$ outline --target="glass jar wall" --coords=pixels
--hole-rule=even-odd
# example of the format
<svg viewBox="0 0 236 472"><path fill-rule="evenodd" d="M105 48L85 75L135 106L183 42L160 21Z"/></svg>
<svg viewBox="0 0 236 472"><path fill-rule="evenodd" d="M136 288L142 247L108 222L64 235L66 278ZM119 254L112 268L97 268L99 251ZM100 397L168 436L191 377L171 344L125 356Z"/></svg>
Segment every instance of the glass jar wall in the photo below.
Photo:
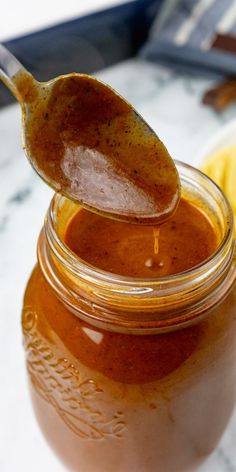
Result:
<svg viewBox="0 0 236 472"><path fill-rule="evenodd" d="M24 340L33 406L40 426L50 445L69 469L78 472L129 472L133 469L139 472L151 472L158 470L169 472L193 472L214 448L222 435L234 407L236 396L236 308L235 269L232 214L229 205L218 188L201 173L183 164L179 164L183 195L205 211L217 229L221 242L218 249L209 260L184 273L159 279L134 279L106 273L81 261L63 242L66 226L78 207L59 195L54 197L39 240L38 251L38 263L32 274L26 290L23 313Z"/></svg>

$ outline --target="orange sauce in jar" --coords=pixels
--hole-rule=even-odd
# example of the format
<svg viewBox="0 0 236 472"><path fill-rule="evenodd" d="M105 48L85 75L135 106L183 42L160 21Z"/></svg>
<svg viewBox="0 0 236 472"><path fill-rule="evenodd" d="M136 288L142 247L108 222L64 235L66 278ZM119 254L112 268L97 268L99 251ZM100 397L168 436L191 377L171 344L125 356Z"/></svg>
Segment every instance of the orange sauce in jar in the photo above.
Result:
<svg viewBox="0 0 236 472"><path fill-rule="evenodd" d="M226 228L224 239L209 212L186 198L180 199L180 185L175 166L163 144L129 105L110 89L91 78L74 74L66 81L64 76L41 87L40 101L37 88L30 78L15 77L15 82L25 100L24 119L27 125L25 139L36 170L56 189L98 214L91 214L85 209L74 212L61 234L57 234L49 215L39 242L38 263L29 281L25 294L22 325L33 404L40 425L48 441L69 469L78 472L187 472L195 470L216 445L230 417L236 398L236 376L235 265L232 259L232 238ZM223 196L214 196L222 220ZM107 220L100 215L107 212L125 222ZM58 207L57 218L63 220L63 209ZM144 205L143 212L136 214L138 205ZM162 226L146 226L154 223Z"/></svg>
<svg viewBox="0 0 236 472"><path fill-rule="evenodd" d="M199 264L212 255L218 245L218 236L209 218L193 204L182 198L174 215L159 227L133 225L126 223L111 220L84 210L79 210L68 225L64 240L71 250L83 260L92 265L108 272L131 277L161 277L185 271Z"/></svg>
<svg viewBox="0 0 236 472"><path fill-rule="evenodd" d="M88 273L87 281L82 280L79 268L66 270L56 243L48 245L47 227L39 245L39 264L33 272L26 291L23 316L23 328L33 404L40 425L49 443L69 469L77 472L129 472L132 468L140 472L159 470L167 472L185 472L195 470L216 445L232 412L236 393L236 352L235 291L230 284L224 296L215 295L215 303L201 305L196 318L172 328L172 309L166 311L165 305L174 292L175 284L163 298L161 313L163 329L153 330L151 321L148 333L130 327L134 316L138 324L157 312L157 318L161 310L150 304L152 282L158 285L156 298L161 299L165 277L179 285L181 278L191 277L193 267L203 267L207 260L214 257L222 238L214 221L204 209L186 198L182 198L175 214L165 223L158 227L145 227L109 220L81 209L72 212L71 218L63 217L63 209L58 205L57 219L65 222L59 234L68 260L72 257L75 264L84 264ZM202 281L195 281L194 289L187 294L184 284L175 298L173 313L185 317L185 310L192 310L192 298ZM119 275L130 294L130 302L121 307L116 298L116 283L112 282L108 305L104 287L114 275ZM147 280L142 292L135 293L131 282ZM112 325L112 317L117 320L124 319L122 331ZM145 300L141 308L131 308L133 298L139 304L140 297ZM94 319L102 319L101 327Z"/></svg>

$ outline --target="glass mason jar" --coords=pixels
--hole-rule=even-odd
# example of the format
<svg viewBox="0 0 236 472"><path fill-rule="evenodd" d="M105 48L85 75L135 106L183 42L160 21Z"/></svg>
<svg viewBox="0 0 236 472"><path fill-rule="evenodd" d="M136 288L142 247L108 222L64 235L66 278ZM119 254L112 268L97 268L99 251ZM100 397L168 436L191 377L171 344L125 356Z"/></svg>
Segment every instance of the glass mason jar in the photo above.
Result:
<svg viewBox="0 0 236 472"><path fill-rule="evenodd" d="M38 244L38 263L31 276L25 294L23 314L24 341L33 405L40 426L48 442L69 470L84 472L151 472L155 471L184 472L194 471L215 447L228 422L236 400L236 308L235 269L232 210L220 189L202 173L179 162L178 167L181 178L183 195L203 209L208 214L220 235L221 242L217 250L210 258L191 270L159 279L135 279L107 273L80 260L63 242L63 236L69 220L78 209L76 205L58 194L53 198Z"/></svg>

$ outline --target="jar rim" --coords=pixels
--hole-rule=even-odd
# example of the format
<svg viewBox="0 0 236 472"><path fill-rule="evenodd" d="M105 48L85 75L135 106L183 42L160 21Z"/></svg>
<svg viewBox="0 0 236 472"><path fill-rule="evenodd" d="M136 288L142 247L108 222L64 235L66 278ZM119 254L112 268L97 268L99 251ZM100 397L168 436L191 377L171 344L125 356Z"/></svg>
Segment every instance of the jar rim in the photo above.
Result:
<svg viewBox="0 0 236 472"><path fill-rule="evenodd" d="M199 170L177 160L176 164L180 174L183 191L190 189L189 197L195 192L205 208L207 202L210 214L216 214L222 228L222 239L216 251L207 259L197 266L183 272L160 278L137 278L118 275L97 268L85 262L73 253L60 237L57 225L63 212L63 206L69 200L57 193L51 203L43 231L39 240L38 251L38 258L40 266L45 277L60 300L75 314L86 321L106 329L134 332L140 334L164 331L188 324L217 304L231 287L236 275L231 263L234 255L233 228L233 212L227 199L219 187L208 177Z"/></svg>
<svg viewBox="0 0 236 472"><path fill-rule="evenodd" d="M158 284L165 284L172 280L172 281L191 276L189 274L197 276L203 267L207 272L207 270L215 259L221 255L226 244L233 239L234 223L234 215L230 204L226 196L217 184L209 177L200 170L188 164L178 160L175 160L176 166L192 171L196 175L198 175L211 185L214 190L223 201L225 205L227 223L227 229L219 245L213 253L200 263L193 267L184 271L161 277L134 277L121 275L106 271L88 263L75 254L63 241L58 235L55 228L55 206L57 205L56 198L66 198L61 196L61 194L56 193L52 199L49 211L49 215L54 231L54 237L58 245L64 254L66 261L71 263L75 267L91 276L108 281L112 281L112 283L127 284L135 285Z"/></svg>

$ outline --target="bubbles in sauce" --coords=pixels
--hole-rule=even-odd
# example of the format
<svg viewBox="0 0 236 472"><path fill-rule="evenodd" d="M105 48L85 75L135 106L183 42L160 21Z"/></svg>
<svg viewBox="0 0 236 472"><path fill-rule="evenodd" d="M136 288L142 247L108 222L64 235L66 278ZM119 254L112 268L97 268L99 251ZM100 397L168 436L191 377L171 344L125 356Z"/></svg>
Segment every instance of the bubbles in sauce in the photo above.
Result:
<svg viewBox="0 0 236 472"><path fill-rule="evenodd" d="M82 259L88 263L103 270L124 276L143 277L161 277L182 272L192 268L207 259L216 249L220 240L212 223L206 215L194 205L182 197L175 214L166 222L159 227L141 226L110 220L83 210L77 212L68 225L64 239L69 248Z"/></svg>

